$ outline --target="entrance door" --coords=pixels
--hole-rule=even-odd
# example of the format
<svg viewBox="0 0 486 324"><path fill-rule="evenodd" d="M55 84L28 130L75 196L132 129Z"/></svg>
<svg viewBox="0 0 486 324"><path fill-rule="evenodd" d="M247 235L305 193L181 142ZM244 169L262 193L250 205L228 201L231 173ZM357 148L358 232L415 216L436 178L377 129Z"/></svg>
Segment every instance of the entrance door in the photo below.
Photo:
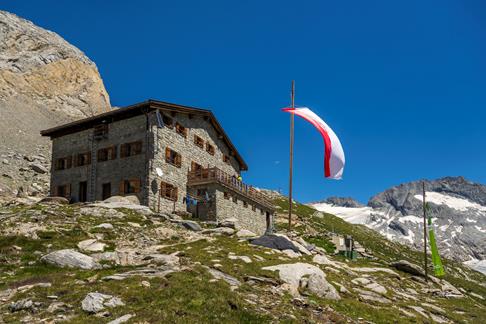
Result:
<svg viewBox="0 0 486 324"><path fill-rule="evenodd" d="M87 198L87 181L84 181L79 183L79 201L82 202L86 202Z"/></svg>
<svg viewBox="0 0 486 324"><path fill-rule="evenodd" d="M102 199L104 200L110 197L111 197L111 183L104 183L102 186Z"/></svg>

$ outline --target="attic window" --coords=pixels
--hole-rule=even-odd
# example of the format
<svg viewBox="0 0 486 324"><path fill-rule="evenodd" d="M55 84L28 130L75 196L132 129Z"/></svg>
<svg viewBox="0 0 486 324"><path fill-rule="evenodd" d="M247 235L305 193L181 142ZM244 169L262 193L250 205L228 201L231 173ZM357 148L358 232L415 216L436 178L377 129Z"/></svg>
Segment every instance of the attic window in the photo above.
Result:
<svg viewBox="0 0 486 324"><path fill-rule="evenodd" d="M201 149L204 148L204 140L200 137L196 135L194 135L194 142L196 145L197 146L201 148Z"/></svg>
<svg viewBox="0 0 486 324"><path fill-rule="evenodd" d="M187 129L179 123L176 122L176 132L180 135L184 137L187 137Z"/></svg>
<svg viewBox="0 0 486 324"><path fill-rule="evenodd" d="M173 128L173 119L170 117L166 115L163 115L162 119L165 126L169 128Z"/></svg>
<svg viewBox="0 0 486 324"><path fill-rule="evenodd" d="M99 124L101 125L96 125L94 128L93 134L95 139L105 138L108 133L109 127L108 129L108 124Z"/></svg>
<svg viewBox="0 0 486 324"><path fill-rule="evenodd" d="M214 146L208 143L206 143L206 151L211 155L215 155L215 150Z"/></svg>
<svg viewBox="0 0 486 324"><path fill-rule="evenodd" d="M177 201L178 195L178 191L177 187L174 186L165 182L161 182L160 187L160 193L161 197L174 201Z"/></svg>
<svg viewBox="0 0 486 324"><path fill-rule="evenodd" d="M168 147L167 146L165 154L166 162L175 166L179 168L181 167L182 158L180 154L173 150Z"/></svg>

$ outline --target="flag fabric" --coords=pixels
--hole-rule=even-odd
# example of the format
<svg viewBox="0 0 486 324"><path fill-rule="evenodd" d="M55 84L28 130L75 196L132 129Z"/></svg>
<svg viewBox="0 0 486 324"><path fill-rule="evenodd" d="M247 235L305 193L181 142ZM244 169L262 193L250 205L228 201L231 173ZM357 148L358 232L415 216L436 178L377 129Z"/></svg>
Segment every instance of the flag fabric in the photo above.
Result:
<svg viewBox="0 0 486 324"><path fill-rule="evenodd" d="M323 138L325 147L324 160L324 173L326 178L337 179L341 179L344 170L345 160L344 151L338 138L332 129L317 115L308 108L306 106L301 108L284 108L283 111L288 112L303 118L309 122L319 131Z"/></svg>
<svg viewBox="0 0 486 324"><path fill-rule="evenodd" d="M430 207L429 206L427 202L425 208L428 220L429 234L429 242L431 249L433 268L434 266L434 274L439 277L443 276L445 273L441 260L438 250L436 242L435 235L432 223L432 220L429 211Z"/></svg>

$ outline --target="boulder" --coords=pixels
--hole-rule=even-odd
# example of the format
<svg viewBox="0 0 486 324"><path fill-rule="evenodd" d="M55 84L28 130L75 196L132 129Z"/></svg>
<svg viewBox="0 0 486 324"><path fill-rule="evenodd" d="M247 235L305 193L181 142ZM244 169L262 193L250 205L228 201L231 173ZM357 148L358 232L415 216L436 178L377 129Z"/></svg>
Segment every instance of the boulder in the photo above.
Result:
<svg viewBox="0 0 486 324"><path fill-rule="evenodd" d="M95 239L89 239L79 242L77 245L80 250L87 252L103 252L106 245L107 244L99 242Z"/></svg>
<svg viewBox="0 0 486 324"><path fill-rule="evenodd" d="M16 301L9 305L9 308L11 312L15 312L23 310L29 310L34 308L34 304L32 300L28 299L21 299L23 300Z"/></svg>
<svg viewBox="0 0 486 324"><path fill-rule="evenodd" d="M187 229L193 231L200 231L202 230L201 226L197 223L193 221L184 220L180 222L181 226L182 226Z"/></svg>
<svg viewBox="0 0 486 324"><path fill-rule="evenodd" d="M54 265L61 267L77 268L82 269L88 270L95 269L100 269L101 265L95 261L92 257L86 255L71 249L65 249L52 252L42 257L41 261Z"/></svg>
<svg viewBox="0 0 486 324"><path fill-rule="evenodd" d="M31 163L29 166L33 171L40 174L44 174L48 172L48 169L41 164L37 163Z"/></svg>
<svg viewBox="0 0 486 324"><path fill-rule="evenodd" d="M220 222L219 222L218 226L223 227L227 227L235 229L237 225L238 220L235 218L228 218L226 219L225 219Z"/></svg>
<svg viewBox="0 0 486 324"><path fill-rule="evenodd" d="M271 235L266 235L250 240L250 244L267 247L272 249L283 250L292 250L295 252L299 252L299 250L289 238L283 235L278 235L275 234Z"/></svg>
<svg viewBox="0 0 486 324"><path fill-rule="evenodd" d="M39 203L58 204L69 204L69 200L67 198L63 197L53 196L49 196L51 197L46 197L39 201Z"/></svg>
<svg viewBox="0 0 486 324"><path fill-rule="evenodd" d="M93 227L94 228L101 229L105 229L110 230L114 229L114 226L112 224L108 223L103 223Z"/></svg>
<svg viewBox="0 0 486 324"><path fill-rule="evenodd" d="M118 306L123 306L125 305L120 298L109 295L103 294L96 292L92 293L89 293L83 300L81 304L82 309L86 312L91 313L98 313L106 307L110 307L112 308Z"/></svg>
<svg viewBox="0 0 486 324"><path fill-rule="evenodd" d="M326 281L324 272L319 268L313 265L304 263L296 263L294 264L282 264L274 266L264 267L263 270L278 271L280 279L287 284L291 294L295 296L299 296L299 292L298 289L301 284L301 280L302 280L308 277L306 286L310 292L324 298L331 299L340 299L339 294L333 286Z"/></svg>
<svg viewBox="0 0 486 324"><path fill-rule="evenodd" d="M392 267L396 268L396 269L413 275L425 277L425 274L422 268L417 265L416 265L405 260L398 260L400 261L393 262L389 265Z"/></svg>
<svg viewBox="0 0 486 324"><path fill-rule="evenodd" d="M130 320L130 319L136 315L132 314L127 314L125 315L120 317L114 320L107 323L108 324L119 324L124 323Z"/></svg>
<svg viewBox="0 0 486 324"><path fill-rule="evenodd" d="M256 234L250 231L245 229L240 229L236 234L237 237L242 238L254 237L257 236Z"/></svg>

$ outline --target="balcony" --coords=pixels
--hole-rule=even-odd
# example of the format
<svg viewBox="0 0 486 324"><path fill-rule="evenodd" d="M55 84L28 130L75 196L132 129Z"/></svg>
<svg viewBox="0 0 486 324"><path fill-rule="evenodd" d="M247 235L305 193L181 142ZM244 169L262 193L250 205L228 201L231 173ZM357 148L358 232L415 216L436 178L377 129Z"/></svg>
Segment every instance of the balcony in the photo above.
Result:
<svg viewBox="0 0 486 324"><path fill-rule="evenodd" d="M217 168L204 168L199 170L191 171L188 174L188 180L187 185L190 186L217 183L224 187L266 207L274 211L274 204L263 194L251 186L237 180L236 176L232 176Z"/></svg>

